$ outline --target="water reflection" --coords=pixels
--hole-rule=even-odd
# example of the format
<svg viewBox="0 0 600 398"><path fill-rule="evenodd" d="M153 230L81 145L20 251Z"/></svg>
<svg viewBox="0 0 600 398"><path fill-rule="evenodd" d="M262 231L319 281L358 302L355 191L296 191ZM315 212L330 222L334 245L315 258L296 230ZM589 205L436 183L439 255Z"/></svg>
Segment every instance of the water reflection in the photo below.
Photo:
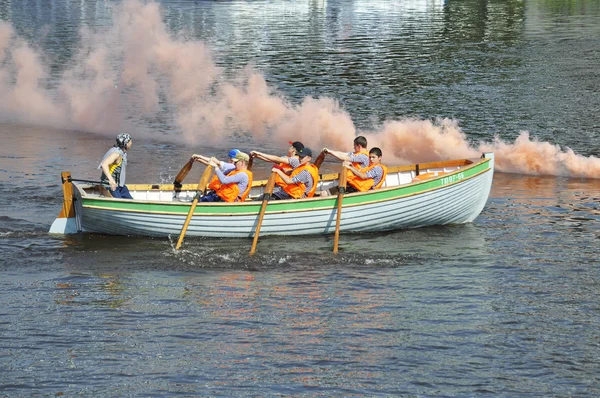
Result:
<svg viewBox="0 0 600 398"><path fill-rule="evenodd" d="M123 276L118 274L105 273L99 274L90 274L83 272L73 272L69 276L61 278L55 282L54 301L57 305L79 307L87 307L90 311L107 308L115 309L124 307L134 292L127 286L127 282L122 281Z"/></svg>
<svg viewBox="0 0 600 398"><path fill-rule="evenodd" d="M535 176L528 176L500 173L496 173L491 196L499 197L511 202L515 205L521 205L520 210L526 215L538 215L540 220L546 220L556 218L563 220L569 220L573 217L582 217L591 220L598 220L598 203L600 196L600 181L593 179Z"/></svg>
<svg viewBox="0 0 600 398"><path fill-rule="evenodd" d="M205 268L240 269L256 271L281 268L302 269L323 265L349 267L397 267L434 261L459 261L466 263L485 260L488 252L485 229L472 224L426 228L388 233L358 234L341 234L338 255L332 255L333 236L305 236L295 239L293 246L287 237L264 236L260 238L256 256L248 256L252 240L215 238L197 238L187 237L181 250L174 250L177 236L166 239L123 237L89 234L84 234L55 239L63 242L69 262L76 270L85 271L92 269L111 270L111 264L102 260L103 253L117 250L120 254L120 260L128 263L131 270L150 269L199 270Z"/></svg>
<svg viewBox="0 0 600 398"><path fill-rule="evenodd" d="M242 272L227 272L217 278L207 277L187 278L186 290L195 293L201 324L211 329L219 324L221 339L205 349L233 359L235 363L253 367L267 354L273 358L278 377L290 378L295 381L317 386L323 383L322 377L332 370L334 366L347 366L350 372L360 379L376 376L380 352L366 349L365 345L375 346L383 341L380 333L389 332L393 323L390 311L384 309L386 294L384 285L380 294L376 296L371 295L367 280L361 281L362 289L348 287L340 289L333 281L339 281L336 276L325 273L307 271L294 274L249 274ZM328 356L324 349L330 352L333 336L344 336L347 358ZM254 369L255 378L270 373L267 369ZM354 369L353 363L361 363L362 369ZM311 363L320 365L315 368Z"/></svg>
<svg viewBox="0 0 600 398"><path fill-rule="evenodd" d="M589 254L588 248L581 247L581 242L592 242L599 236L600 226L600 214L598 200L600 196L600 182L594 180L522 176L498 173L495 177L492 193L492 199L483 214L483 222L490 222L489 235L495 242L492 252L501 253L508 249L515 255L511 257L513 264L529 268L534 264L539 266L576 264L580 255L586 258ZM565 252L573 253L565 258Z"/></svg>

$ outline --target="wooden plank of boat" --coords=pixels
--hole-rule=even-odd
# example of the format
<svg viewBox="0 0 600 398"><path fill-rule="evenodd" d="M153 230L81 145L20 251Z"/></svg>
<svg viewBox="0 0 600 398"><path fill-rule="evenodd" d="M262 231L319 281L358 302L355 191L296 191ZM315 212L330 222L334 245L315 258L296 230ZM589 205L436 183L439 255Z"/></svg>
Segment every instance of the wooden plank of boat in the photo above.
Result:
<svg viewBox="0 0 600 398"><path fill-rule="evenodd" d="M344 198L339 229L341 233L356 232L373 232L436 225L471 222L480 214L488 198L493 178L494 160L492 153L487 153L480 159L465 159L426 163L408 166L390 167L383 187L377 190L348 194ZM191 206L196 187L191 184L185 184L175 192L172 184L140 184L128 186L135 200L128 200L102 197L93 185L74 183L73 195L76 199L75 219L79 231L123 235L160 236L176 236L181 230ZM288 235L333 234L336 228L337 201L335 196L292 200L280 200L270 202L261 226L261 235ZM241 203L199 203L195 209L187 231L187 236L251 238L255 230L261 202L251 200ZM338 173L322 175L318 190L330 189L337 184ZM256 197L262 193L267 181L254 181L250 197ZM417 174L430 174L429 178L422 181L413 181ZM59 228L54 228L53 233L61 233Z"/></svg>

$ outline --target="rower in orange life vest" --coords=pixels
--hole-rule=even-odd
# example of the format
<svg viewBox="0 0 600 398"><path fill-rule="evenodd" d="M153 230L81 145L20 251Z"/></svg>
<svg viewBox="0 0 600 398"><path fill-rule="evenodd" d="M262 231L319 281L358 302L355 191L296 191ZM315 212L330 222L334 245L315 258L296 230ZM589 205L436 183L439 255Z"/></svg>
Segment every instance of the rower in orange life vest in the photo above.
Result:
<svg viewBox="0 0 600 398"><path fill-rule="evenodd" d="M292 170L297 168L300 164L298 153L304 146L300 141L289 141L290 146L287 152L287 156L277 156L255 151L250 152L250 155L258 158L264 161L275 163L287 174L291 174ZM285 186L285 183L279 175L276 175L275 185L281 187Z"/></svg>
<svg viewBox="0 0 600 398"><path fill-rule="evenodd" d="M220 170L226 175L228 175L232 172L236 170L235 163L234 165L235 156L241 151L237 149L231 149L228 154L228 162L218 161ZM219 180L217 175L215 174L211 180L208 185L209 190L216 191L220 188L221 184ZM201 155L195 154L191 156L193 160L204 164L209 165L211 158Z"/></svg>
<svg viewBox="0 0 600 398"><path fill-rule="evenodd" d="M377 189L381 187L385 181L385 178L387 174L387 167L381 164L382 152L380 148L374 147L369 152L370 165L361 169L356 168L350 161L344 161L342 165L350 171L347 176L347 193L358 192L364 192L373 189Z"/></svg>
<svg viewBox="0 0 600 398"><path fill-rule="evenodd" d="M289 176L278 167L273 167L272 172L277 173L282 180L284 184L283 186L276 186L273 191L273 199L297 199L307 197L313 197L319 180L319 176L317 167L311 163L312 157L312 151L308 148L304 146L298 153L300 165L292 171Z"/></svg>
<svg viewBox="0 0 600 398"><path fill-rule="evenodd" d="M221 171L219 161L215 158L211 158L209 165L215 169L215 172L221 185L217 190L206 195L199 199L202 202L234 202L238 201L243 202L249 194L252 183L252 173L247 168L249 160L249 155L239 151L234 158L235 170L226 175Z"/></svg>
<svg viewBox="0 0 600 398"><path fill-rule="evenodd" d="M326 154L330 154L337 159L343 161L349 161L357 168L363 168L369 166L369 155L366 149L367 147L367 139L363 136L359 136L354 139L353 143L354 147L354 152L347 152L332 150L327 148L323 148L322 152Z"/></svg>

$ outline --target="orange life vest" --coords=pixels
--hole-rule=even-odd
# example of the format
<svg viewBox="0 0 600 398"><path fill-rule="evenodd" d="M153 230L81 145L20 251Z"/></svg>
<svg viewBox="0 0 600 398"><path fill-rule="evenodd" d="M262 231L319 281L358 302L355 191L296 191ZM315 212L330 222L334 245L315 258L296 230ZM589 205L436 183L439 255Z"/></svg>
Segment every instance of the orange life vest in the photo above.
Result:
<svg viewBox="0 0 600 398"><path fill-rule="evenodd" d="M221 186L222 185L217 175L214 175L207 187L212 190L215 191L217 191Z"/></svg>
<svg viewBox="0 0 600 398"><path fill-rule="evenodd" d="M387 167L381 164L373 164L359 170L366 173L366 172L378 166L382 167L383 173L381 179L375 187L374 184L374 179L372 178L363 179L359 177L352 172L348 173L347 179L347 183L355 188L359 191L363 192L372 189L376 189L380 188L385 180L387 173Z"/></svg>
<svg viewBox="0 0 600 398"><path fill-rule="evenodd" d="M212 190L216 192L217 191L218 191L222 184L221 183L217 175L215 174L208 185L207 188ZM225 173L226 176L229 175L235 171L235 168L231 168L227 173Z"/></svg>
<svg viewBox="0 0 600 398"><path fill-rule="evenodd" d="M252 182L252 173L247 170L234 170L227 175L232 176L238 173L243 172L248 175L248 185L245 191L240 194L239 186L238 183L221 184L221 185L215 193L222 199L226 202L233 202L237 201L239 196L239 201L244 202L249 193L251 188Z"/></svg>
<svg viewBox="0 0 600 398"><path fill-rule="evenodd" d="M362 171L363 167L361 163L359 162L352 162L352 165L356 168ZM367 156L368 159L369 155L369 152L365 150L364 150L357 152L353 153L353 155L358 155L363 154ZM365 166L365 168L367 167L369 166Z"/></svg>
<svg viewBox="0 0 600 398"><path fill-rule="evenodd" d="M306 197L313 197L317 187L319 179L318 168L314 164L308 163L298 167L291 173L290 178L292 178L301 172L306 169L311 175L313 179L313 185L311 190L307 193ZM286 184L282 187L284 191L290 195L291 197L296 199L304 197L306 187L304 183L292 184Z"/></svg>
<svg viewBox="0 0 600 398"><path fill-rule="evenodd" d="M283 188L286 184L283 180L279 175L278 173L275 177L275 185ZM279 163L279 165L283 172L284 171L292 169L292 166L286 163L282 163Z"/></svg>

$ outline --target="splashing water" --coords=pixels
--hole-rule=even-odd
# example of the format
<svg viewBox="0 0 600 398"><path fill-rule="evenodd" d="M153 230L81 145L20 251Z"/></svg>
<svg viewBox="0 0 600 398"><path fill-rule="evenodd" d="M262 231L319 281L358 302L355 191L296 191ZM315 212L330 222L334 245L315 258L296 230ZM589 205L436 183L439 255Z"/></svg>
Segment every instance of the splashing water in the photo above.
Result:
<svg viewBox="0 0 600 398"><path fill-rule="evenodd" d="M227 139L231 132L241 132L256 141L272 139L282 142L299 139L310 144L316 150L319 145L335 148L348 148L356 134L365 135L371 145L383 148L385 162L389 164L438 160L452 158L478 157L482 151L495 151L497 169L502 172L600 178L600 158L579 156L570 149L530 139L528 132L522 132L513 144L496 137L493 142L470 143L456 121L451 119L426 120L408 119L388 121L375 131L357 131L351 117L335 99L306 97L297 105L292 104L277 90L268 86L263 75L248 66L233 79L226 81L206 43L173 37L168 31L162 19L159 4L128 0L115 7L113 25L103 32L83 30L80 49L54 86L49 85L49 68L44 65L44 57L16 35L12 26L0 21L0 116L20 122L112 134L115 130L126 129L138 135L160 139L159 133L140 126L130 115L138 115L142 120L159 112L167 113L180 133L169 132L169 139L193 145L200 141L218 144Z"/></svg>

